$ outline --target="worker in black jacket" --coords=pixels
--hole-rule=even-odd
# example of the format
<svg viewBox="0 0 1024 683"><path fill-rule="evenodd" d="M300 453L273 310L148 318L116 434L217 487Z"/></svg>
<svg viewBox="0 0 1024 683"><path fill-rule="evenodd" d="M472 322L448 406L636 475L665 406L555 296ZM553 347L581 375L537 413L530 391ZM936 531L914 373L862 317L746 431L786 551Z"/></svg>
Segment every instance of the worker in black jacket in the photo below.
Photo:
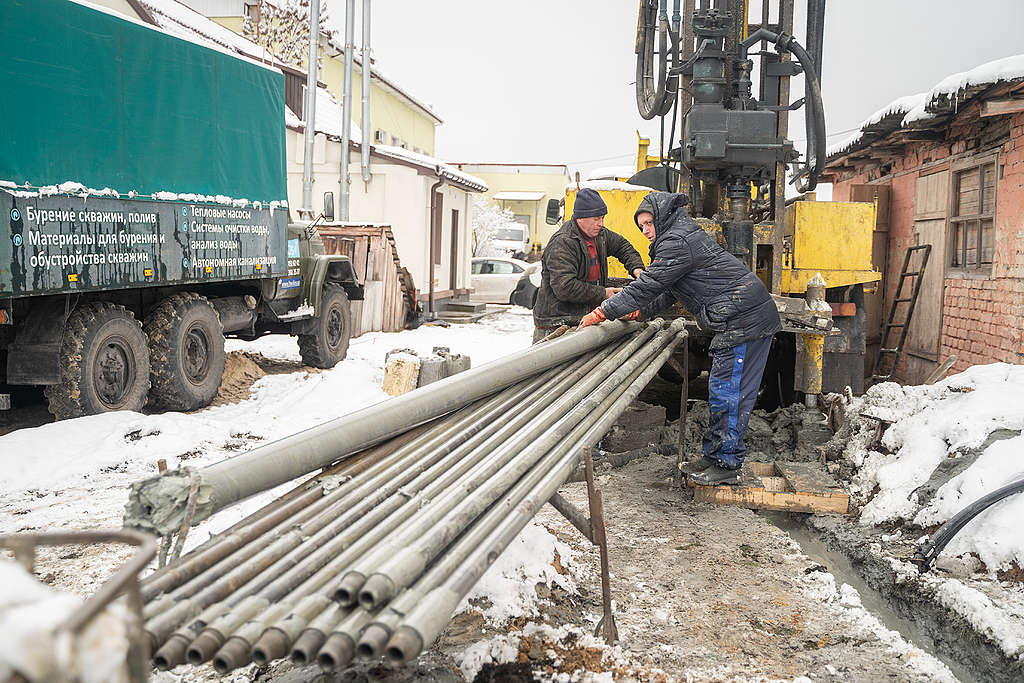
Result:
<svg viewBox="0 0 1024 683"><path fill-rule="evenodd" d="M702 330L714 333L711 346L713 360L709 380L710 425L703 442L704 461L690 468L690 478L698 484L736 483L746 449L744 439L774 334L782 329L776 305L764 284L736 258L727 252L686 213L687 195L654 191L642 201L633 219L650 241L651 265L635 280L583 318L581 326L616 318L647 319L678 301L693 314Z"/></svg>
<svg viewBox="0 0 1024 683"><path fill-rule="evenodd" d="M542 258L542 281L533 311L535 327L534 343L562 325L576 326L585 314L620 289L608 285L607 257L615 257L635 278L643 269L643 262L637 250L621 235L604 228L604 218L608 211L605 203L596 190L584 188L577 193L572 218L564 223L550 239L544 250Z"/></svg>

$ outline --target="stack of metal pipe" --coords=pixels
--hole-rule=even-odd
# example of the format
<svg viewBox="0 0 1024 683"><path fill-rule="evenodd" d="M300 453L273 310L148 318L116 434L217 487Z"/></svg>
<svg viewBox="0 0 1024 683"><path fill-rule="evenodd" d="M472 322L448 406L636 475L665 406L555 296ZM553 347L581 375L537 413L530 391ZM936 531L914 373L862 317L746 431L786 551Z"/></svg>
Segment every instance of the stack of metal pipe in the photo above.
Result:
<svg viewBox="0 0 1024 683"><path fill-rule="evenodd" d="M527 352L519 380L431 422L411 428L341 462L143 581L145 628L157 668L166 669L186 662L196 665L210 661L221 674L252 662L263 664L288 656L300 666L316 662L325 670L343 669L357 656L408 662L432 644L478 579L558 488L576 471L582 449L597 442L646 385L685 335L682 325L655 320L645 326L605 323L619 330L558 364L530 363L530 353L550 352L545 343ZM459 375L444 381L458 383Z"/></svg>

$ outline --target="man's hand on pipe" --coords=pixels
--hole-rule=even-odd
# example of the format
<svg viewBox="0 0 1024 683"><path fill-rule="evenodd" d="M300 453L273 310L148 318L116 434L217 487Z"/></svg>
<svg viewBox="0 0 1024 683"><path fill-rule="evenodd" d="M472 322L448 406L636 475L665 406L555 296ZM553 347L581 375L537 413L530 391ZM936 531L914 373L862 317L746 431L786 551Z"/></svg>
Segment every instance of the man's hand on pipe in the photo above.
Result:
<svg viewBox="0 0 1024 683"><path fill-rule="evenodd" d="M641 314L639 310L630 313L625 316L625 319L630 321L641 322L642 320Z"/></svg>
<svg viewBox="0 0 1024 683"><path fill-rule="evenodd" d="M600 306L598 306L593 311L582 318L579 327L579 329L605 321L607 319Z"/></svg>

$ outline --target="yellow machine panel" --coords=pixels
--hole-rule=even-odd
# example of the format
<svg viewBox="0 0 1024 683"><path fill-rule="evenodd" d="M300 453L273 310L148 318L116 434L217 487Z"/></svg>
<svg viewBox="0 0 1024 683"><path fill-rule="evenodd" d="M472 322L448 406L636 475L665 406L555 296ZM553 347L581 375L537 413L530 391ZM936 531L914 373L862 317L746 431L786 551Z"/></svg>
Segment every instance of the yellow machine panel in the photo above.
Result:
<svg viewBox="0 0 1024 683"><path fill-rule="evenodd" d="M645 265L649 265L649 242L636 226L633 217L642 199L653 190L597 189L608 208L608 213L605 219L605 227L625 237L639 252ZM609 258L608 263L608 276L624 278L629 276L624 267L615 258ZM571 217L577 191L576 189L567 189L565 199L564 216Z"/></svg>
<svg viewBox="0 0 1024 683"><path fill-rule="evenodd" d="M787 206L785 216L781 291L787 294L806 292L807 281L820 272L829 288L879 281L882 277L872 267L872 234L874 229L876 209L874 204L859 202L832 202L798 201Z"/></svg>

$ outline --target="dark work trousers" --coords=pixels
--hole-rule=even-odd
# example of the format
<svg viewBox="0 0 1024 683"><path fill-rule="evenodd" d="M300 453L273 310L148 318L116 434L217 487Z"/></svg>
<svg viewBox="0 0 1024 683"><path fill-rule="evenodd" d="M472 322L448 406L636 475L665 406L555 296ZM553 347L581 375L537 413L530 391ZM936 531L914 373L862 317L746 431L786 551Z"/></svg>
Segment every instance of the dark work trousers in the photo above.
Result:
<svg viewBox="0 0 1024 683"><path fill-rule="evenodd" d="M705 458L726 469L738 469L742 464L746 448L744 439L771 346L772 337L768 336L714 351L709 379L709 403L710 419L708 431L703 440L703 451Z"/></svg>

